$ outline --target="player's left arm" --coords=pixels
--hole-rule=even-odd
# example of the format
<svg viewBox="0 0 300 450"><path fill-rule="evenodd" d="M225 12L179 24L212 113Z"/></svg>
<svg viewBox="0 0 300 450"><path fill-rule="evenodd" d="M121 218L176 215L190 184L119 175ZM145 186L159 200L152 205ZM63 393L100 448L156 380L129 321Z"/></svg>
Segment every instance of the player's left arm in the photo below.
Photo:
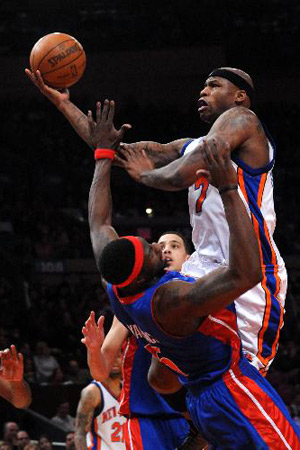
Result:
<svg viewBox="0 0 300 450"><path fill-rule="evenodd" d="M87 450L86 438L86 434L91 430L91 426L95 408L102 402L102 395L100 389L96 386L91 384L82 390L79 403L77 409L75 423L75 446L77 450Z"/></svg>
<svg viewBox="0 0 300 450"><path fill-rule="evenodd" d="M90 189L88 207L90 234L93 250L97 266L99 270L99 259L105 246L111 241L118 238L118 234L112 226L112 204L110 184L111 163L112 159L97 159L95 166L94 175ZM115 110L115 105L114 101L105 100L103 107L101 109L101 103L97 101L96 112L96 121L93 120L92 112L89 110L88 118L93 149L99 148L115 150L118 146L124 135L125 130L131 127L129 124L125 124L118 130L116 130L113 123Z"/></svg>
<svg viewBox="0 0 300 450"><path fill-rule="evenodd" d="M29 79L46 98L63 114L77 134L92 148L92 143L90 135L90 131L87 117L70 99L70 94L68 89L58 90L51 87L45 84L40 71L38 70L33 72L26 68L25 72Z"/></svg>
<svg viewBox="0 0 300 450"><path fill-rule="evenodd" d="M1 367L0 372L0 395L8 401L14 406L18 408L26 408L30 405L32 398L30 387L25 381L23 377L24 373L23 355L17 352L15 345L11 345L10 347L0 352Z"/></svg>
<svg viewBox="0 0 300 450"><path fill-rule="evenodd" d="M185 189L191 185L198 179L197 170L206 168L205 162L203 158L203 143L200 143L193 151L176 160L164 167L152 170L149 170L149 162L146 155L132 151L127 156L127 163L125 167L129 173L134 172L136 180L148 186L160 189L173 191ZM246 108L242 107L235 107L223 113L215 122L206 137L208 144L212 141L217 142L219 148L221 152L229 148L230 152L237 149L242 152L246 151L246 144L249 140L249 145L252 155L256 153L255 143L261 139L265 140L265 136L257 116L253 112ZM261 137L257 136L261 132Z"/></svg>
<svg viewBox="0 0 300 450"><path fill-rule="evenodd" d="M108 378L116 358L120 352L124 341L128 335L128 330L114 317L112 325L104 339L104 329L103 327L104 319L101 315L96 324L95 317L95 313L92 311L82 330L84 337L81 341L87 348L87 358L91 376L98 381L103 381Z"/></svg>

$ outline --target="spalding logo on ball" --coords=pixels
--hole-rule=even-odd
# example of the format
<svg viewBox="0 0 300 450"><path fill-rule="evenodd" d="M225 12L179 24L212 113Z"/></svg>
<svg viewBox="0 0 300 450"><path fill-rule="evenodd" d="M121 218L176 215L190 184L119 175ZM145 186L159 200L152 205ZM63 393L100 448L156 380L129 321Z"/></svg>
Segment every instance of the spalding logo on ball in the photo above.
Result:
<svg viewBox="0 0 300 450"><path fill-rule="evenodd" d="M81 44L73 37L67 34L58 32L54 32L45 36L38 40L31 50L30 59L30 64L32 72L39 70L45 83L52 87L61 89L69 87L73 85L80 79L84 72L86 65L86 54Z"/></svg>

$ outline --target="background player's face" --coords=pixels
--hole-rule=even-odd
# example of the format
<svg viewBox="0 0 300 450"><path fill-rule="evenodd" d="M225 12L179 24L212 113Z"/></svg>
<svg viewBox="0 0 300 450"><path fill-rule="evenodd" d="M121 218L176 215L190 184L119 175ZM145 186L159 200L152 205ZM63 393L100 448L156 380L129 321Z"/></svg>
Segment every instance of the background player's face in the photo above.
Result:
<svg viewBox="0 0 300 450"><path fill-rule="evenodd" d="M165 234L157 241L160 246L163 254L163 258L166 262L165 271L180 271L183 263L187 260L189 256L186 251L182 238L176 234Z"/></svg>
<svg viewBox="0 0 300 450"><path fill-rule="evenodd" d="M201 120L208 123L213 123L222 113L231 108L235 106L236 94L239 89L235 86L229 81L223 78L219 77L209 77L206 81L204 87L200 93L200 97L198 101L198 110Z"/></svg>

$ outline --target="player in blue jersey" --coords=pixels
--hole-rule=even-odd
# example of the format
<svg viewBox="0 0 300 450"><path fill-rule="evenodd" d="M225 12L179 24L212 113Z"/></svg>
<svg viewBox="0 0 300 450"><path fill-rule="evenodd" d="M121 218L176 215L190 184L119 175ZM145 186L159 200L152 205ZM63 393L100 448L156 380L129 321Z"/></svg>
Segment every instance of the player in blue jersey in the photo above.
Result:
<svg viewBox="0 0 300 450"><path fill-rule="evenodd" d="M201 448L204 444L202 439L193 429L185 439L188 429L187 424L182 418L167 402L150 387L146 377L151 363L151 354L145 350L142 342L134 337L115 317L113 324L104 340L103 321L104 317L100 317L96 325L94 312L92 312L83 329L84 337L82 341L87 346L88 362L92 377L100 381L104 381L124 341L123 358L123 385L119 412L127 417L127 422L125 426L125 441L128 448L133 449L150 448L150 443L155 448L174 449L182 442L180 448L189 449ZM166 264L166 270L179 270L188 257L189 245L181 234L172 230L161 235L158 242L161 247ZM185 411L184 392L182 392L179 399L172 396L172 406ZM170 401L169 394L166 399Z"/></svg>
<svg viewBox="0 0 300 450"><path fill-rule="evenodd" d="M205 438L216 448L255 449L300 448L299 433L281 399L268 383L242 354L233 300L261 281L260 257L256 236L244 205L237 192L237 175L230 162L229 151L220 154L217 141L211 140L202 144L203 158L222 199L230 233L228 266L219 268L198 280L184 276L177 272L166 272L161 249L158 244L148 244L144 239L131 236L119 238L111 223L112 209L110 187L110 170L115 151L126 129L125 125L118 131L113 127L114 103L106 100L103 107L98 102L95 123L89 111L89 124L95 152L96 166L89 197L89 219L91 240L96 261L116 316L137 338L143 341L147 350L178 375L180 382L188 388L187 403L192 420ZM204 170L201 174L209 176Z"/></svg>

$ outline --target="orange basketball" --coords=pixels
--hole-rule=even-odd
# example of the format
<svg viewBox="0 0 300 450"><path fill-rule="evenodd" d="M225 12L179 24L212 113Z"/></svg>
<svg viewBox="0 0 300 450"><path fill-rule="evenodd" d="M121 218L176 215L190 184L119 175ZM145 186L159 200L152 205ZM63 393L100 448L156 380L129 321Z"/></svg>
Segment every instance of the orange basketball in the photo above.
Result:
<svg viewBox="0 0 300 450"><path fill-rule="evenodd" d="M39 70L45 83L54 88L66 88L71 86L79 80L83 74L86 66L86 54L81 44L73 37L67 34L58 32L54 32L45 36L38 40L31 50L30 61L31 71Z"/></svg>

